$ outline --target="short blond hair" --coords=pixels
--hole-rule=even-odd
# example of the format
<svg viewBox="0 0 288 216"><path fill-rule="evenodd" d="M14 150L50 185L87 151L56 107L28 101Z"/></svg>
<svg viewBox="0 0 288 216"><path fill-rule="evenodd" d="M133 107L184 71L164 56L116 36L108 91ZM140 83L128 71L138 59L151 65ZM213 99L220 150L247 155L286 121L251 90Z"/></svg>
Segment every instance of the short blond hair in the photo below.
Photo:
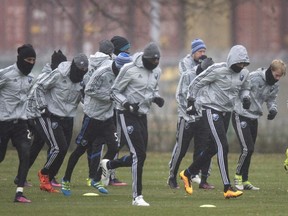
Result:
<svg viewBox="0 0 288 216"><path fill-rule="evenodd" d="M276 59L272 61L271 66L271 70L274 71L280 69L282 73L283 76L287 75L286 74L286 65L283 61L279 59Z"/></svg>

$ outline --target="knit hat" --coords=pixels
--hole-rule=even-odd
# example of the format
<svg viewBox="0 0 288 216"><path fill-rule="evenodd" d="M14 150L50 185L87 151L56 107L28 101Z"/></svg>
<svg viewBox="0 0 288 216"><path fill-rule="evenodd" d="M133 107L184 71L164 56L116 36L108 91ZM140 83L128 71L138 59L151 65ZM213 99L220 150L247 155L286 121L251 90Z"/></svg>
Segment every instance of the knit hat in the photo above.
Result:
<svg viewBox="0 0 288 216"><path fill-rule="evenodd" d="M120 52L122 53L119 53L117 57L115 59L115 64L118 69L120 69L123 65L132 61L132 59L130 55L124 52Z"/></svg>
<svg viewBox="0 0 288 216"><path fill-rule="evenodd" d="M128 50L131 46L128 40L125 38L121 36L114 36L113 38L112 36L111 42L113 43L114 47L114 54L118 55L121 52Z"/></svg>
<svg viewBox="0 0 288 216"><path fill-rule="evenodd" d="M206 45L204 44L203 40L199 39L194 39L196 40L192 41L191 45L192 53L193 54L199 50L202 49L206 49Z"/></svg>
<svg viewBox="0 0 288 216"><path fill-rule="evenodd" d="M53 70L58 67L58 65L62 62L67 61L67 57L63 54L61 50L59 50L56 52L55 50L51 57L51 66L52 70Z"/></svg>
<svg viewBox="0 0 288 216"><path fill-rule="evenodd" d="M24 59L29 57L33 57L36 58L36 53L32 45L30 44L25 44L19 47L18 48L17 50L18 56L22 57Z"/></svg>
<svg viewBox="0 0 288 216"><path fill-rule="evenodd" d="M146 58L160 58L160 51L156 43L152 42L150 42L144 49L143 57Z"/></svg>
<svg viewBox="0 0 288 216"><path fill-rule="evenodd" d="M86 70L88 69L88 59L86 55L82 53L80 53L76 55L73 59L74 62L77 68L85 71Z"/></svg>
<svg viewBox="0 0 288 216"><path fill-rule="evenodd" d="M105 53L105 54L109 55L113 53L114 51L114 46L112 42L108 40L103 40L99 42L99 52Z"/></svg>

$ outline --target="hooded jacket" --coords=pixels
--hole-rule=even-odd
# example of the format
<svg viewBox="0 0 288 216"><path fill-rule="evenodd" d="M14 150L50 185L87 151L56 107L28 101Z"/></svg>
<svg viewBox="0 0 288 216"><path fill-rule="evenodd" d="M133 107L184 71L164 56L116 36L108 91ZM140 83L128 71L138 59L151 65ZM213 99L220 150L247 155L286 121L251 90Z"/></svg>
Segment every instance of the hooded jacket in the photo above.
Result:
<svg viewBox="0 0 288 216"><path fill-rule="evenodd" d="M16 64L14 64L1 70L0 71L0 102L1 100L0 107L0 121L7 121L16 119L20 119L27 120L26 108L27 104L27 99L29 91L32 86L33 82L33 77L29 75L25 76L18 68Z"/></svg>
<svg viewBox="0 0 288 216"><path fill-rule="evenodd" d="M227 62L219 63L214 64L197 76L189 86L188 99L196 100L197 104L201 104L202 106L207 107L223 112L229 112L233 111L235 100L239 95L242 101L244 96L249 95L250 86L250 82L248 76L249 72L246 68L242 69L240 73L235 73L230 67L234 64L243 62L245 63L249 63L249 58L247 53L246 48L241 45L237 45L232 47L228 55Z"/></svg>
<svg viewBox="0 0 288 216"><path fill-rule="evenodd" d="M89 60L89 64L88 71L84 76L83 81L85 85L87 84L89 80L92 75L100 66L108 65L113 62L110 56L104 53L97 51L94 55L90 55Z"/></svg>
<svg viewBox="0 0 288 216"><path fill-rule="evenodd" d="M70 79L69 74L70 72L71 62L67 61L59 64L58 68L53 71L45 76L41 79L36 82L34 91L33 92L35 99L35 105L37 109L45 107L48 107L48 109L52 114L63 117L76 117L77 108L82 96L81 91L83 87L81 83L73 83Z"/></svg>
<svg viewBox="0 0 288 216"><path fill-rule="evenodd" d="M184 73L182 73L177 87L176 94L177 108L178 112L178 116L183 118L188 122L196 122L194 121L202 116L197 115L199 116L188 115L186 112L187 108L187 100L188 88L190 84L197 75L196 72L197 66L194 66L193 68L189 70Z"/></svg>
<svg viewBox="0 0 288 216"><path fill-rule="evenodd" d="M92 75L87 84L85 88L85 92L84 105L83 110L86 115L92 118L103 121L107 120L113 116L114 104L110 97L110 93L112 85L115 79L115 75L112 69L112 62L106 66L102 66L95 71Z"/></svg>
<svg viewBox="0 0 288 216"><path fill-rule="evenodd" d="M153 70L148 70L143 66L142 59L143 52L140 52L133 55L133 61L124 65L121 69L112 87L111 92L111 97L116 101L117 105L117 109L124 110L126 109L122 106L127 102L131 104L135 103L139 103L139 108L138 113L142 114L146 114L149 112L150 108L152 102L155 97L159 96L158 91L158 83L160 78L161 72L161 68L157 67Z"/></svg>
<svg viewBox="0 0 288 216"><path fill-rule="evenodd" d="M267 84L265 74L267 68L260 68L255 71L250 73L249 77L251 81L251 90L250 92L251 104L249 109L243 109L241 99L238 97L235 104L234 111L240 115L246 117L253 119L256 119L263 115L263 111L262 106L265 101L266 103L268 112L269 111L274 108L277 112L277 107L276 98L279 91L279 83L277 82L273 85L272 86Z"/></svg>

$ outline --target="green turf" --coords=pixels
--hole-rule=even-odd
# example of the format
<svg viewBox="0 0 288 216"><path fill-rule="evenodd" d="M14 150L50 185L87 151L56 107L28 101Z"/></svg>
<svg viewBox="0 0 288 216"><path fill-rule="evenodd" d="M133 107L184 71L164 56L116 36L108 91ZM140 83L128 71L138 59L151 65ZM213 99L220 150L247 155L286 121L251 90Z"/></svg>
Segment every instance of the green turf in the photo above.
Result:
<svg viewBox="0 0 288 216"><path fill-rule="evenodd" d="M24 189L25 195L32 200L32 204L26 204L12 203L16 188L13 182L17 170L18 162L17 154L15 150L9 150L4 161L0 165L0 215L3 216L9 215L34 216L49 215L58 216L70 215L68 216L89 215L106 215L110 216L115 215L132 216L145 215L155 216L182 215L246 215L287 215L288 206L287 204L288 188L287 181L288 177L283 168L284 155L274 154L258 154L253 156L250 174L250 181L260 188L260 191L244 191L244 195L236 199L225 200L222 193L223 188L219 174L216 158L213 158L212 176L207 180L216 186L215 190L208 191L200 190L194 183L194 193L190 196L185 194L182 183L178 178L181 190L172 190L166 185L168 170L168 162L170 158L170 153L148 153L146 163L144 168L143 185L143 194L146 201L150 203L151 207L136 207L131 205L131 176L129 168L118 169L117 174L120 179L125 181L130 185L122 187L108 186L109 194L96 197L85 197L81 195L88 192L98 192L94 189L86 186L87 168L86 156L82 157L76 167L74 173L72 180L72 197L64 197L62 193L56 194L50 194L39 190L38 186L37 171L43 165L45 158L45 152L43 151L29 172L28 179L33 185L33 187ZM234 172L238 155L234 154L229 154L229 163L230 177L233 181ZM189 165L192 154L188 152L181 165L181 169L185 168ZM66 157L65 161L58 175L58 179L60 179L65 170L68 157ZM199 208L204 204L213 204L217 208Z"/></svg>

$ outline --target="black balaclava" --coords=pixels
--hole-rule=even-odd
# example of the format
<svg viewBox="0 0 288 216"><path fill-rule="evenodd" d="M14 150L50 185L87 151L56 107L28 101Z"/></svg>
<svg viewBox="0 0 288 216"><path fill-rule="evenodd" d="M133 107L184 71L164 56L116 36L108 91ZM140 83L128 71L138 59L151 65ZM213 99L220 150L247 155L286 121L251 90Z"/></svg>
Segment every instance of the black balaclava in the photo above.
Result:
<svg viewBox="0 0 288 216"><path fill-rule="evenodd" d="M88 69L89 63L88 59L86 55L82 53L78 53L73 59L72 64L71 62L70 73L70 80L74 83L78 83L82 81L85 74L87 73Z"/></svg>
<svg viewBox="0 0 288 216"><path fill-rule="evenodd" d="M85 72L79 69L76 65L73 59L70 70L70 80L74 83L78 83L84 80L83 79L83 78L85 74Z"/></svg>
<svg viewBox="0 0 288 216"><path fill-rule="evenodd" d="M275 79L272 73L271 66L265 71L265 76L267 84L270 85L274 85L278 80Z"/></svg>
<svg viewBox="0 0 288 216"><path fill-rule="evenodd" d="M232 66L231 64L231 69L236 73L240 73L241 72L243 68L238 66L236 65L238 64L233 64Z"/></svg>
<svg viewBox="0 0 288 216"><path fill-rule="evenodd" d="M148 60L150 59L144 58L142 55L142 59L143 65L146 69L151 70L155 69L158 65L160 63L154 64L153 63Z"/></svg>
<svg viewBox="0 0 288 216"><path fill-rule="evenodd" d="M31 72L34 65L24 60L25 59L31 57L37 58L36 57L36 53L32 45L30 44L25 44L23 45L17 49L18 54L17 58L17 62L16 63L19 70L26 76Z"/></svg>
<svg viewBox="0 0 288 216"><path fill-rule="evenodd" d="M160 51L156 43L152 42L151 42L145 46L143 53L142 58L143 65L146 69L151 70L155 69L158 66L159 62L159 61L156 63L152 63L154 62L150 60L155 58L160 59Z"/></svg>
<svg viewBox="0 0 288 216"><path fill-rule="evenodd" d="M58 52L54 51L54 52L51 57L51 68L52 70L56 69L61 62L67 61L67 59L65 55L63 54L61 50L58 50Z"/></svg>

